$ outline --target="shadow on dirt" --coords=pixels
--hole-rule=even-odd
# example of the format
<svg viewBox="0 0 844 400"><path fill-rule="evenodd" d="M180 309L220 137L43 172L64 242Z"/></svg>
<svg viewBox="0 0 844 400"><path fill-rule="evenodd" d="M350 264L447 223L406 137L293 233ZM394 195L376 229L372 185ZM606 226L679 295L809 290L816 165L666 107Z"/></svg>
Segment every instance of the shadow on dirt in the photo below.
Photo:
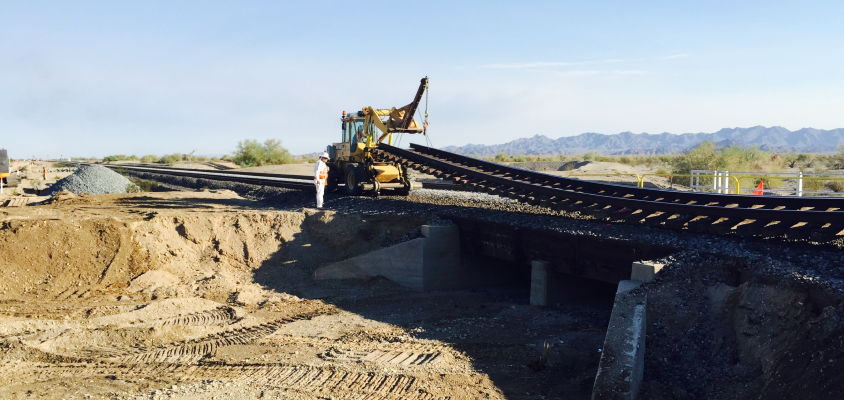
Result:
<svg viewBox="0 0 844 400"><path fill-rule="evenodd" d="M559 280L558 287L550 289L559 293L550 307L529 306L530 266L482 258L474 261L485 267L474 282L468 282L465 289L422 292L414 292L380 277L367 280L313 281L313 271L320 266L378 248L381 244L398 238L426 221L423 217L383 217L337 214L333 221L320 220L320 213L306 218L302 231L254 272L254 281L269 289L292 294L307 299L318 299L360 316L401 328L413 337L436 341L468 356L476 373L486 373L507 399L549 398L568 399L585 399L590 397L615 291L614 285L573 277ZM417 219L412 224L406 219Z"/></svg>

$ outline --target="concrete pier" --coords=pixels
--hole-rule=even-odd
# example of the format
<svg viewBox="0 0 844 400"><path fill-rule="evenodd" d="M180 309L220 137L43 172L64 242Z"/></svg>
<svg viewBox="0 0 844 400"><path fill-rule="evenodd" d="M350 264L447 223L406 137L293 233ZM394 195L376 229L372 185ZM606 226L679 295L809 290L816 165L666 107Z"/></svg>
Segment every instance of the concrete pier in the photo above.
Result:
<svg viewBox="0 0 844 400"><path fill-rule="evenodd" d="M544 261L533 261L531 264L531 277L530 300L530 304L543 306L547 305L549 280L549 263Z"/></svg>

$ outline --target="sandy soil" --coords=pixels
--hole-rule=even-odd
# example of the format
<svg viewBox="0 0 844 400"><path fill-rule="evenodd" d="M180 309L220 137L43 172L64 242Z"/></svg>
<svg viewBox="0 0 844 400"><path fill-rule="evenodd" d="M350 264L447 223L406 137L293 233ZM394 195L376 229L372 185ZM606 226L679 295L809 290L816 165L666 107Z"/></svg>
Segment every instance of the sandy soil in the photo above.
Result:
<svg viewBox="0 0 844 400"><path fill-rule="evenodd" d="M345 215L306 209L302 212L277 211L224 190L92 196L59 195L50 205L0 209L0 353L0 398L165 398L188 399L235 398L348 399L493 399L588 398L612 301L612 293L547 308L527 306L527 282L510 287L415 293L380 278L365 282L313 282L310 274L319 266L381 247L424 223L431 216ZM545 342L551 346L546 363L538 363Z"/></svg>

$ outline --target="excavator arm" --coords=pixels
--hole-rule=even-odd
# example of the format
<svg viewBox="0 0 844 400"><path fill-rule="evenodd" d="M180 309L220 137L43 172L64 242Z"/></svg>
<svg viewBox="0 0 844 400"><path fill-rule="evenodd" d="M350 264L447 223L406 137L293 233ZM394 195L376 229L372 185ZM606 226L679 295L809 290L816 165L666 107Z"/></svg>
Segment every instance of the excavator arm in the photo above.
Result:
<svg viewBox="0 0 844 400"><path fill-rule="evenodd" d="M377 143L383 142L390 134L402 132L407 133L419 133L424 132L413 119L423 95L428 86L428 78L426 77L420 81L420 85L414 98L411 103L401 108L393 108L390 110L376 110L371 107L367 107L367 127L370 121L382 132L381 136L378 138ZM389 119L384 123L380 120L379 115L389 115Z"/></svg>
<svg viewBox="0 0 844 400"><path fill-rule="evenodd" d="M412 102L406 106L401 108L401 110L405 111L403 117L399 122L401 123L396 127L399 129L404 130L409 128L413 120L413 116L416 112L420 103L422 96L427 89L428 85L428 78L426 77L420 80L420 85L414 98ZM391 117L392 120L392 114Z"/></svg>

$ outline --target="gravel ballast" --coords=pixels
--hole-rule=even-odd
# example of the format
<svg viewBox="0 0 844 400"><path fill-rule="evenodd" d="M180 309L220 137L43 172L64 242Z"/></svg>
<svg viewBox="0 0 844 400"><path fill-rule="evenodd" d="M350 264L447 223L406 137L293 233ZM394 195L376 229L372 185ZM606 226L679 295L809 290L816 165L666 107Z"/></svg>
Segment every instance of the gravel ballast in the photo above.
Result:
<svg viewBox="0 0 844 400"><path fill-rule="evenodd" d="M42 192L42 195L51 196L65 190L78 194L114 194L127 193L130 187L136 187L129 179L105 167L97 165L82 166L70 176L60 180Z"/></svg>

